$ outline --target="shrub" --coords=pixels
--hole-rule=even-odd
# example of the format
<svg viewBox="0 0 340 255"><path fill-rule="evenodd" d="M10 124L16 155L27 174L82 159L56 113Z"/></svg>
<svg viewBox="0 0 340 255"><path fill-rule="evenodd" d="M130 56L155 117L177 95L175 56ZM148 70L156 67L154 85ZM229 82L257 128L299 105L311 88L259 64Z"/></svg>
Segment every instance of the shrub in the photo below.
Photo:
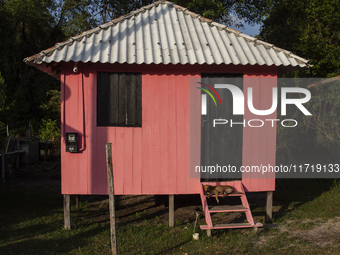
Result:
<svg viewBox="0 0 340 255"><path fill-rule="evenodd" d="M61 132L60 127L57 123L57 121L55 120L47 119L49 120L43 119L42 121L43 123L41 127L40 128L39 133L42 140L43 141L47 141L52 142L57 145L60 145Z"/></svg>

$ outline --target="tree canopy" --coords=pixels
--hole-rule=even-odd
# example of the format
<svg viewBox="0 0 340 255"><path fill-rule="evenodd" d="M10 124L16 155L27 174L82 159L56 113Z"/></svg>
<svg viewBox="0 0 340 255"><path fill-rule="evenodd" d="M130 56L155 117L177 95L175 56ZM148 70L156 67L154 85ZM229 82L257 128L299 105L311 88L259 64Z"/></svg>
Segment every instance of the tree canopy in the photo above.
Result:
<svg viewBox="0 0 340 255"><path fill-rule="evenodd" d="M50 12L52 2L47 0L30 0L22 1L18 0L4 1L0 1L0 42L1 56L0 69L3 79L3 86L2 91L5 95L6 112L0 109L3 114L0 113L2 122L14 127L28 126L28 121L38 122L43 117L39 107L40 103L45 100L47 91L58 88L58 83L42 72L28 66L23 63L23 58L34 54L46 48L51 46L52 41L55 41L57 34L53 26L54 20Z"/></svg>
<svg viewBox="0 0 340 255"><path fill-rule="evenodd" d="M281 0L279 1L274 1L273 5L268 14L267 18L264 19L260 38L284 49L289 50L302 57L309 59L313 67L308 70L299 73L299 77L332 77L340 74L340 63L338 60L340 56L340 21L339 17L340 11L340 3L336 0Z"/></svg>
<svg viewBox="0 0 340 255"><path fill-rule="evenodd" d="M81 1L73 0L61 0L54 3L52 12L57 25L61 28L65 36L70 37L126 14L143 6L150 4L155 1L149 0L129 0L125 1L111 0L85 0ZM243 23L254 24L259 23L266 13L269 6L268 0L250 0L252 1L241 0L173 0L174 3L184 7L205 17L225 24L230 26L234 25L239 27L243 26Z"/></svg>
<svg viewBox="0 0 340 255"><path fill-rule="evenodd" d="M0 112L1 122L14 127L26 127L31 120L35 128L47 123L46 119L59 120L58 106L59 102L59 82L42 72L23 63L23 59L70 37L121 16L153 2L152 0L127 0L123 1L113 0L0 0L0 45L2 61L0 63ZM288 76L303 77L332 77L340 74L340 31L340 3L336 0L248 0L173 0L173 2L201 15L227 25L240 26L246 24L263 24L259 38L310 60L312 68L295 72ZM340 115L340 104L339 100L340 86L335 83L321 88L314 88L310 106L314 113L312 118L304 120L305 128L314 128L317 132L320 141L329 141L340 143L339 130L334 121L335 117ZM329 126L332 134L322 131L324 126Z"/></svg>
<svg viewBox="0 0 340 255"><path fill-rule="evenodd" d="M305 70L301 70L288 75L288 77L297 77L301 78L306 77L332 77L340 75L340 18L340 2L336 0L281 0L272 2L274 3L263 23L262 30L260 34L260 38L292 52L302 57L309 59L312 67ZM316 141L320 144L329 146L340 145L340 127L339 123L340 109L340 82L333 82L328 84L311 88L312 97L307 106L312 113L312 116L303 117L303 116L298 117L300 122L304 125L300 125L305 131L311 129L315 131L315 135ZM295 140L299 140L297 136Z"/></svg>

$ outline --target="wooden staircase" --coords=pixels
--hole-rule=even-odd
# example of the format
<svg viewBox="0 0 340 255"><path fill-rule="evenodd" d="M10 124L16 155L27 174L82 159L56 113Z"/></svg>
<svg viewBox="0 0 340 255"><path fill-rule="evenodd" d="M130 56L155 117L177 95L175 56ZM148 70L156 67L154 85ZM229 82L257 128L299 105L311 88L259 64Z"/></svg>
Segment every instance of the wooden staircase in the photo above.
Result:
<svg viewBox="0 0 340 255"><path fill-rule="evenodd" d="M201 189L200 194L206 221L207 225L202 225L199 227L203 230L219 229L238 228L252 228L250 227L256 228L264 226L260 223L254 223L254 222L248 202L243 186L242 181L235 181L233 186L234 192L228 195L228 197L240 197L241 203L240 205L221 205L209 207L205 193L204 195L203 183ZM211 213L217 213L219 212L244 212L246 216L248 223L240 223L218 224L213 224L211 217ZM214 195L209 198L211 199L216 196ZM222 200L219 201L222 202Z"/></svg>

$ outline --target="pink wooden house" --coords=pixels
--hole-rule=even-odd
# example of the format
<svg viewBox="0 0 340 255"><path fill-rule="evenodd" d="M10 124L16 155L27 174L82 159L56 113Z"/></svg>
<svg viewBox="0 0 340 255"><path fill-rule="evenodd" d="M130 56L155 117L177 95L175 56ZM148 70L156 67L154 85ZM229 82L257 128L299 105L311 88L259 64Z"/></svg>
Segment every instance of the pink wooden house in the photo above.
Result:
<svg viewBox="0 0 340 255"><path fill-rule="evenodd" d="M62 123L61 164L62 194L69 195L96 194L108 194L105 155L105 143L112 143L115 195L130 194L138 195L147 194L201 194L207 222L205 229L223 228L229 226L213 226L210 217L210 212L241 209L221 208L209 208L202 190L202 179L191 176L190 169L193 165L200 166L204 152L201 147L201 122L203 118L197 108L201 103L201 90L192 90L192 83L205 77L239 77L245 98L249 87L253 87L253 104L256 109L270 109L272 102L272 88L277 86L277 75L309 66L308 61L289 52L205 18L182 7L166 1L159 1L67 40L24 60L27 64L42 70L61 81L61 115ZM240 125L233 141L233 145L224 151L226 158L236 147L238 164L244 166L275 165L276 145L276 123L257 128ZM275 191L275 174L257 176L253 173L242 173L237 180L226 182L236 190L232 196L241 196L242 206L241 211L246 212L248 220L246 227L255 227L244 192ZM245 105L243 119L277 119L276 111L268 116L254 116ZM210 183L226 184L220 179Z"/></svg>

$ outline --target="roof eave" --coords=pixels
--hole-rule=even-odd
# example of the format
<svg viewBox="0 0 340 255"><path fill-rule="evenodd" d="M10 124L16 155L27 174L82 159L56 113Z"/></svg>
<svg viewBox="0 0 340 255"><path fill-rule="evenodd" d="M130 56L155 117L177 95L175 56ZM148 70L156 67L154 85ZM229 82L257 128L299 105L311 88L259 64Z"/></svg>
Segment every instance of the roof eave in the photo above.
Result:
<svg viewBox="0 0 340 255"><path fill-rule="evenodd" d="M27 57L24 61L27 65L32 66L48 74L58 80L60 80L61 68L61 63L55 63L57 62L51 63L44 63L38 64L31 60L30 62Z"/></svg>

